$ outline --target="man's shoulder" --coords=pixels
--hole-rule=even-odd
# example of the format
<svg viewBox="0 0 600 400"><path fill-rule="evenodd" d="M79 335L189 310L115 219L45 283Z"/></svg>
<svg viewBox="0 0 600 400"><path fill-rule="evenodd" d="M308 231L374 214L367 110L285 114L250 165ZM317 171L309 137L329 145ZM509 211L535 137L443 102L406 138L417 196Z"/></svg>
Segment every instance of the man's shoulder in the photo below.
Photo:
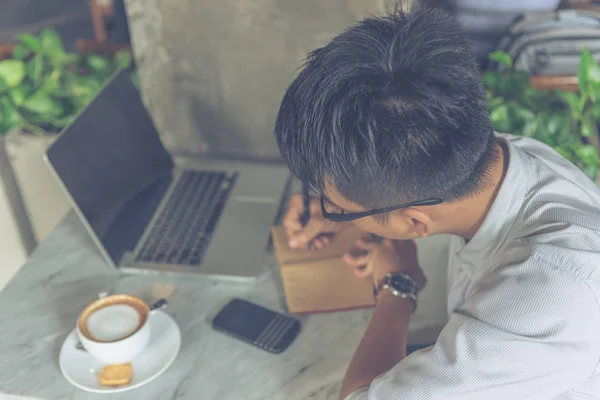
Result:
<svg viewBox="0 0 600 400"><path fill-rule="evenodd" d="M511 157L519 157L525 160L521 165L527 169L527 192L523 199L523 203L514 207L520 207L519 216L514 227L513 237L526 239L531 243L555 240L568 242L581 240L585 238L593 238L598 242L597 246L600 250L600 242L597 237L600 232L600 188L571 163L566 160L550 147L534 139L511 136L507 136L511 150Z"/></svg>
<svg viewBox="0 0 600 400"><path fill-rule="evenodd" d="M600 207L592 203L581 201L572 201L568 196L562 195L552 196L534 195L523 205L520 217L516 220L507 241L505 250L514 252L516 259L520 258L525 259L531 258L552 263L563 268L568 268L597 270L600 263Z"/></svg>
<svg viewBox="0 0 600 400"><path fill-rule="evenodd" d="M577 271L596 270L595 265L600 265L600 190L596 184L589 179L573 165L562 157L550 147L533 139L508 135L504 136L511 147L511 156L526 159L528 179L528 188L522 204L514 206L520 207L519 214L513 225L506 244L506 251L521 255L514 258L534 259L555 264L560 267Z"/></svg>
<svg viewBox="0 0 600 400"><path fill-rule="evenodd" d="M495 134L500 138L504 140L508 145L510 150L510 157L519 157L528 166L529 170L527 171L529 178L533 180L531 187L537 191L544 188L554 190L557 184L565 186L572 186L591 193L596 196L596 203L600 205L600 190L597 185L588 178L582 171L569 161L562 156L550 146L537 140L532 138L507 134ZM550 181L555 185L551 188L538 184L545 181ZM566 195L571 194L567 191Z"/></svg>
<svg viewBox="0 0 600 400"><path fill-rule="evenodd" d="M600 297L600 231L600 215L579 210L572 212L578 216L569 215L568 210L558 206L551 205L545 210L541 210L536 214L537 218L531 218L524 222L518 223L513 233L509 237L501 254L497 254L497 260L494 270L501 269L509 265L522 266L532 274L537 276L541 270L549 269L558 272L570 274L593 286Z"/></svg>

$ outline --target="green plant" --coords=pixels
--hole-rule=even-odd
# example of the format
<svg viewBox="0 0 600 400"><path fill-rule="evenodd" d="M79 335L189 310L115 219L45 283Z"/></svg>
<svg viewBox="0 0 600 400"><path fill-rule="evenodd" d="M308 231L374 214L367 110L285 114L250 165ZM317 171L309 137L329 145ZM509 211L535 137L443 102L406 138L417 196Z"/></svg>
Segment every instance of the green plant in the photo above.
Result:
<svg viewBox="0 0 600 400"><path fill-rule="evenodd" d="M593 180L598 173L600 162L596 146L598 142L597 124L600 119L600 67L588 50L583 50L578 68L579 94L560 90L540 90L530 86L530 78L528 73L514 69L512 59L508 54L498 51L491 54L490 58L506 67L503 72L487 71L483 77L487 90L487 96L493 128L497 131L532 137L552 146L564 157L575 164Z"/></svg>
<svg viewBox="0 0 600 400"><path fill-rule="evenodd" d="M113 58L97 54L81 55L65 52L60 36L52 29L46 29L38 36L23 34L18 36L18 42L14 49L12 59L0 61L0 135L16 128L20 128L33 133L56 132L68 124L81 108L86 105L111 75L119 68L130 68L132 61L130 52L117 52Z"/></svg>

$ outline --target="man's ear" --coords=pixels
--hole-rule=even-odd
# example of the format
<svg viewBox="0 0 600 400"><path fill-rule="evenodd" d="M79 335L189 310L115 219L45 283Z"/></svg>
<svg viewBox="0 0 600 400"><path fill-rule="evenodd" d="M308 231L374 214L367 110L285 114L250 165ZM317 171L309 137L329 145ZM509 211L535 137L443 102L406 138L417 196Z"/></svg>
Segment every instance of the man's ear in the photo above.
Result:
<svg viewBox="0 0 600 400"><path fill-rule="evenodd" d="M424 238L429 235L432 221L429 213L421 209L415 208L407 208L409 209L402 210L405 218L411 229L417 237Z"/></svg>

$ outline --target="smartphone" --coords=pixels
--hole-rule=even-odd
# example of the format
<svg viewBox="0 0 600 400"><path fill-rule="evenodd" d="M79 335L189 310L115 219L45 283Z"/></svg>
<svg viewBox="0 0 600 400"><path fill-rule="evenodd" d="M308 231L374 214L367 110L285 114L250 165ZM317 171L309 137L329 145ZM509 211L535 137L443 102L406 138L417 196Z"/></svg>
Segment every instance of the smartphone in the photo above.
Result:
<svg viewBox="0 0 600 400"><path fill-rule="evenodd" d="M265 308L241 299L234 299L224 306L212 321L212 325L215 330L222 332L244 341L269 352L274 353L280 353L286 349L296 337L300 331L300 322L294 318Z"/></svg>

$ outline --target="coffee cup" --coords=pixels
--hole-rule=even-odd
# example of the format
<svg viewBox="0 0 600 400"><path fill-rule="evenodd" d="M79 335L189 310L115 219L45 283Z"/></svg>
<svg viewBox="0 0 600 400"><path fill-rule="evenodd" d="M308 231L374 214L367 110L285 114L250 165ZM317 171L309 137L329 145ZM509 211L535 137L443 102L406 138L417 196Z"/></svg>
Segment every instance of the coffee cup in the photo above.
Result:
<svg viewBox="0 0 600 400"><path fill-rule="evenodd" d="M144 301L134 296L123 294L117 294L104 297L93 302L84 309L79 316L76 329L80 342L91 356L108 364L123 364L131 361L144 350L148 343L150 336L150 326L149 321L150 309Z"/></svg>

